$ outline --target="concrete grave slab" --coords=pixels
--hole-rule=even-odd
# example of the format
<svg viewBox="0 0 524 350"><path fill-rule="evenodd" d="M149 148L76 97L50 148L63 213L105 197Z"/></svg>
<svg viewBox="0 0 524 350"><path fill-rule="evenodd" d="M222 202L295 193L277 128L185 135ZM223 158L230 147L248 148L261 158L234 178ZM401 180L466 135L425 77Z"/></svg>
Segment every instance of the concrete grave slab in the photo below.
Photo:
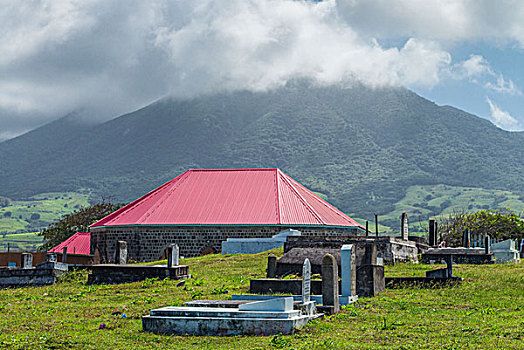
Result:
<svg viewBox="0 0 524 350"><path fill-rule="evenodd" d="M239 305L238 309L241 311L277 311L281 312L293 310L293 297L288 297L286 298L281 298L271 299L253 302Z"/></svg>

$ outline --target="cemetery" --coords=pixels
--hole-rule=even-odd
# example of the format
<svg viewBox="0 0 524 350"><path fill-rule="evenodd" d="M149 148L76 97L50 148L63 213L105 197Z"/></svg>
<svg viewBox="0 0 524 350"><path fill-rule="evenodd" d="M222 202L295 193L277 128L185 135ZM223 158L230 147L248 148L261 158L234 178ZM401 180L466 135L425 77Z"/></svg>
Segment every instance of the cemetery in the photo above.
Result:
<svg viewBox="0 0 524 350"><path fill-rule="evenodd" d="M499 334L492 348L511 347L520 336L518 323L510 322L522 308L524 271L519 265L521 252L515 240L498 240L464 231L460 247L445 247L437 238L436 223L430 221L428 242L409 236L407 230L407 215L402 214L400 236L379 236L369 231L331 235L321 232L293 229L282 230L271 237L229 238L222 242L222 253L184 259L176 242L168 243L163 255L166 260L143 264L135 263L128 251L137 251L136 240L116 240L110 263L76 266L67 263L67 247L63 247L62 262L58 262L56 253L47 254L46 262L34 265L31 254L22 254L20 267L0 268L0 285L4 287L41 286L36 289L15 289L15 300L8 289L0 289L0 297L7 301L2 307L8 320L0 320L0 326L9 331L14 316L23 314L35 324L48 324L43 315L23 313L24 300L38 300L42 306L59 300L61 309L77 310L83 316L80 328L69 314L55 310L67 323L67 346L106 348L126 340L130 335L143 346L148 343L155 347L167 346L196 348L211 344L218 348L267 348L280 343L299 348L315 349L331 343L335 347L375 348L379 347L442 348L467 338L450 331L458 321L476 331L475 336L468 340L485 348L487 338L480 333ZM36 333L24 332L21 344L34 345ZM476 310L480 307L504 312L462 312L462 308ZM2 333L0 343L8 347L14 343ZM483 328L476 320L486 319L495 327ZM438 333L428 337L426 330L431 325ZM329 329L345 335L337 339ZM54 290L64 290L58 299Z"/></svg>

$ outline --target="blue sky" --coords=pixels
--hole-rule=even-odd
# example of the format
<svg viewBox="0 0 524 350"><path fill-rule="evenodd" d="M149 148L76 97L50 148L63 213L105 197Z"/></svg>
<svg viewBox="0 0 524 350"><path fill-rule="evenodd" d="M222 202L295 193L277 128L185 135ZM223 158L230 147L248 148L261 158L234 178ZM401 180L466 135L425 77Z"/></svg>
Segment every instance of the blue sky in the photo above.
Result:
<svg viewBox="0 0 524 350"><path fill-rule="evenodd" d="M204 94L243 89L263 91L278 87L295 78L308 78L322 85L362 83L372 87L405 86L440 105L451 105L488 119L505 130L524 130L524 1L496 0L328 0L324 1L290 0L203 0L182 1L152 0L45 0L26 2L3 0L0 11L0 142L74 111L83 110L86 119L106 120L137 109L165 96L188 98Z"/></svg>
<svg viewBox="0 0 524 350"><path fill-rule="evenodd" d="M451 105L471 113L494 121L493 113L498 109L516 119L518 124L513 127L498 123L502 128L512 130L524 130L524 99L522 93L524 85L524 53L522 49L509 45L505 47L498 47L481 42L475 45L465 45L454 48L450 51L454 59L458 61L466 60L472 55L482 56L496 74L499 74L509 81L514 82L515 92L497 91L491 88L486 88L485 84L490 81L496 83L497 76L489 76L477 82L473 82L468 79L463 80L447 79L441 83L429 88L414 88L413 90L423 96L442 105Z"/></svg>

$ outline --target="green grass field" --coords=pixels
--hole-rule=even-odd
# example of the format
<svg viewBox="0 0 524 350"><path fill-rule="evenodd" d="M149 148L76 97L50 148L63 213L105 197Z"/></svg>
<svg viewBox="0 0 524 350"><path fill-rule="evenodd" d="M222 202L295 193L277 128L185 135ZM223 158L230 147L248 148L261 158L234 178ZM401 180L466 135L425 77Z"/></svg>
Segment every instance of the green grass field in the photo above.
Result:
<svg viewBox="0 0 524 350"><path fill-rule="evenodd" d="M455 265L454 274L466 279L461 285L445 288L427 289L413 288L389 290L374 298L362 298L353 306L345 307L341 313L312 322L296 334L287 336L228 337L163 336L141 332L141 317L149 313L149 309L178 304L195 299L229 299L231 294L247 292L249 279L264 276L268 252L254 255L208 256L183 260L194 276L184 287L176 287L177 281L148 281L118 285L85 286L86 274L70 274L69 281L46 287L0 290L0 348L17 349L35 348L50 349L161 349L165 348L186 349L522 349L524 342L524 265ZM424 276L425 271L437 266L401 264L386 268L386 276ZM98 330L100 323L106 323L106 329Z"/></svg>

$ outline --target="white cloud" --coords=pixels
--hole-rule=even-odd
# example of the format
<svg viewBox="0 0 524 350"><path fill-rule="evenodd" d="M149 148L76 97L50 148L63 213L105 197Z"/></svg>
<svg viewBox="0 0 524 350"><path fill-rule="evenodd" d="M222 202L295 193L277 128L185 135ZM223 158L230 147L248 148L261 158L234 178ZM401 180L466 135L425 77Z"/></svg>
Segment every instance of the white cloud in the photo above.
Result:
<svg viewBox="0 0 524 350"><path fill-rule="evenodd" d="M418 37L441 42L455 43L459 41L489 41L499 44L508 44L515 43L524 49L524 2L512 0L449 0L431 1L409 0L337 0L341 15L356 30L361 34L379 38Z"/></svg>
<svg viewBox="0 0 524 350"><path fill-rule="evenodd" d="M497 126L503 129L511 131L518 131L523 129L523 125L515 118L505 111L501 110L498 106L493 103L489 97L486 97L486 101L489 105L491 113L491 121Z"/></svg>
<svg viewBox="0 0 524 350"><path fill-rule="evenodd" d="M451 78L462 80L463 78L486 88L499 93L513 95L523 95L520 90L511 79L507 80L504 78L503 74L495 72L491 67L488 61L482 55L470 55L470 57L466 60L453 65L450 71Z"/></svg>
<svg viewBox="0 0 524 350"><path fill-rule="evenodd" d="M222 90L246 89L263 90L278 86L293 78L306 77L323 84L362 82L371 86L400 85L411 87L433 87L451 74L472 81L499 93L519 94L519 89L511 80L492 70L487 61L478 55L456 65L452 62L449 45L461 40L494 40L522 45L524 41L524 2L500 2L464 0L431 2L401 0L394 2L383 0L330 0L322 2L282 0L202 0L184 1L148 0L46 0L26 2L3 0L0 11L0 114L10 114L33 119L35 125L78 108L89 107L102 117L110 117L142 106L169 93L184 97ZM2 125L6 130L17 125L15 118L10 118L10 125ZM384 44L383 38L401 41L394 45Z"/></svg>

